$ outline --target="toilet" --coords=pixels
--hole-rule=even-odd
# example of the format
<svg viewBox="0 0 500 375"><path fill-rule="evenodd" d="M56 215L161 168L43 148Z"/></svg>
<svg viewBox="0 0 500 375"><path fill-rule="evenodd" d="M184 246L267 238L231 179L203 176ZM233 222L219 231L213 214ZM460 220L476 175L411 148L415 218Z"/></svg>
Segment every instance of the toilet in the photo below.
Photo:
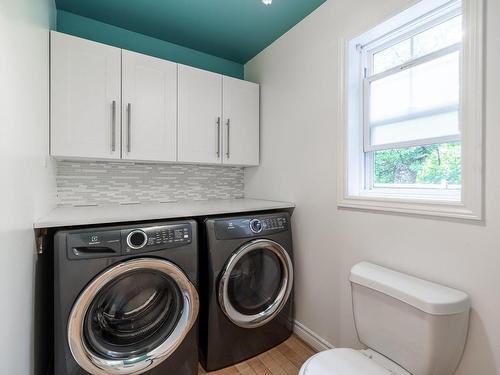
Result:
<svg viewBox="0 0 500 375"><path fill-rule="evenodd" d="M333 349L321 352L308 359L301 368L300 375L453 375L458 366L464 349L468 330L470 303L468 295L460 291L398 272L367 262L357 263L352 269L350 277L355 325L359 339L369 349L359 350L344 348Z"/></svg>

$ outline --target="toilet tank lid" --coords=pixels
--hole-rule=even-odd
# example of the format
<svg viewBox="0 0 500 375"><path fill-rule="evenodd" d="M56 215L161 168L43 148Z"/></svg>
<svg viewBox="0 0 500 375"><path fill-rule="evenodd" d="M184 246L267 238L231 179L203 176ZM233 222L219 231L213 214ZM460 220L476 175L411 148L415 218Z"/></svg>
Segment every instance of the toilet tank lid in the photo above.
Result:
<svg viewBox="0 0 500 375"><path fill-rule="evenodd" d="M448 315L461 313L470 309L470 303L469 296L464 292L412 276L367 262L362 262L357 264L351 269L350 280L351 282L377 291L402 301L429 314L436 315Z"/></svg>

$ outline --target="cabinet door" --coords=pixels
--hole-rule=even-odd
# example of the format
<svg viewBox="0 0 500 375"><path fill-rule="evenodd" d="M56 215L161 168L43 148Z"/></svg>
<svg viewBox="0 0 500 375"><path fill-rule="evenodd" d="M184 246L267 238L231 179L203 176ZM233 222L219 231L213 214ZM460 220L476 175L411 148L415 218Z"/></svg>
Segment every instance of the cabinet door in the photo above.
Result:
<svg viewBox="0 0 500 375"><path fill-rule="evenodd" d="M51 32L51 155L61 157L82 157L106 159L120 159L120 128L121 118L120 112L121 100L121 50L117 48L55 32Z"/></svg>
<svg viewBox="0 0 500 375"><path fill-rule="evenodd" d="M130 160L157 161L176 161L177 111L177 64L145 55L123 50L122 55L122 117L123 121L122 128L122 158Z"/></svg>
<svg viewBox="0 0 500 375"><path fill-rule="evenodd" d="M224 76L223 81L223 111L224 115L223 138L223 164L254 166L259 165L259 85L246 81Z"/></svg>
<svg viewBox="0 0 500 375"><path fill-rule="evenodd" d="M203 163L220 163L222 151L221 137L222 127L221 119L222 103L222 75L186 66L178 65L178 98L179 102L178 121L178 160L182 162Z"/></svg>

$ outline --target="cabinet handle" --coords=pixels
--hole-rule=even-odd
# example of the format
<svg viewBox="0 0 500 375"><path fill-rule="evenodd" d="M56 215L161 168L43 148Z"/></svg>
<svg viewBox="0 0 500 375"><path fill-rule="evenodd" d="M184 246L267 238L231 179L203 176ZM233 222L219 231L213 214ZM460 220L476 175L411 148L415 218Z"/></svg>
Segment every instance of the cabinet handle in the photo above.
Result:
<svg viewBox="0 0 500 375"><path fill-rule="evenodd" d="M219 116L217 119L216 125L217 123L217 149L216 154L219 159L220 155L220 131L221 119Z"/></svg>
<svg viewBox="0 0 500 375"><path fill-rule="evenodd" d="M127 120L127 152L130 153L131 151L131 103L128 103L127 106L127 115L128 113Z"/></svg>
<svg viewBox="0 0 500 375"><path fill-rule="evenodd" d="M230 119L228 118L226 123L227 127L227 141L226 156L228 160L230 157Z"/></svg>
<svg viewBox="0 0 500 375"><path fill-rule="evenodd" d="M114 152L115 152L116 148L116 100L113 100L112 103L112 114L111 133L111 151Z"/></svg>

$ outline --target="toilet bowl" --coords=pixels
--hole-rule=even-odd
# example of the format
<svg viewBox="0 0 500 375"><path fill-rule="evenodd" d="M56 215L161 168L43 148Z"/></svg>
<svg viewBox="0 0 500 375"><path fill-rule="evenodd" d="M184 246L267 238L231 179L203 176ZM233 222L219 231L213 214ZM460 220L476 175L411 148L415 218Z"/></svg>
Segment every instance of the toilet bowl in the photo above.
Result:
<svg viewBox="0 0 500 375"><path fill-rule="evenodd" d="M324 351L313 356L304 363L300 371L300 375L453 375L458 366L465 346L468 327L470 304L469 297L463 292L366 262L362 262L353 267L350 276L355 324L359 340L369 348L362 350L341 348Z"/></svg>

